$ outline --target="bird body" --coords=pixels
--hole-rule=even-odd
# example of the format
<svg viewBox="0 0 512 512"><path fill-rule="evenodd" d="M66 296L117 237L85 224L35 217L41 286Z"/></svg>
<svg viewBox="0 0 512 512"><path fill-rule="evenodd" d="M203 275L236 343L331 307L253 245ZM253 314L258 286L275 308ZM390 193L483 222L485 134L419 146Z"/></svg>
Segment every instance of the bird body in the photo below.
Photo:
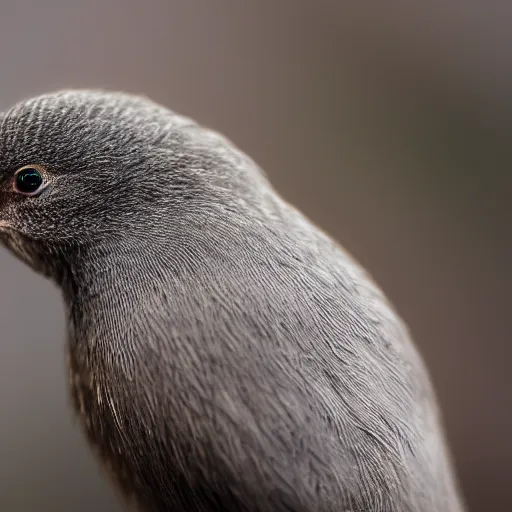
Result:
<svg viewBox="0 0 512 512"><path fill-rule="evenodd" d="M22 102L0 118L0 241L34 269L55 281L62 289L68 322L69 378L72 399L90 441L122 494L146 512L435 512L463 511L430 378L401 318L368 274L336 243L278 195L258 166L224 137L141 97L96 91L63 91ZM38 183L24 166L41 175L40 189L30 190Z"/></svg>

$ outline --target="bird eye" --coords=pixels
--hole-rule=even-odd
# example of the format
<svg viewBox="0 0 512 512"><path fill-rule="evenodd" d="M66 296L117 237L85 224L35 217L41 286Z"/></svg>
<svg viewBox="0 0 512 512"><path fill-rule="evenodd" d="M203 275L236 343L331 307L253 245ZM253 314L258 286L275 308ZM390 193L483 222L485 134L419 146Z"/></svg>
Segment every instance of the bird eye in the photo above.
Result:
<svg viewBox="0 0 512 512"><path fill-rule="evenodd" d="M15 180L14 185L15 191L25 195L34 195L41 191L44 181L41 171L37 166L27 166L18 170L15 174Z"/></svg>

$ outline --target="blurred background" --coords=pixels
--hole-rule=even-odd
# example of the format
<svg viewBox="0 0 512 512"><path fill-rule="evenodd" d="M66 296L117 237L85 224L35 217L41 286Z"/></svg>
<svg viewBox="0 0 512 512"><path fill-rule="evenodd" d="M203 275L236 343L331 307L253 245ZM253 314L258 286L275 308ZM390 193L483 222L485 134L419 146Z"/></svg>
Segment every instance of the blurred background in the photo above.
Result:
<svg viewBox="0 0 512 512"><path fill-rule="evenodd" d="M368 268L407 321L430 369L444 412L447 430L464 494L471 511L505 510L510 507L512 472L512 388L510 317L512 239L511 235L512 3L483 0L428 2L348 2L341 0L196 0L12 1L0 1L0 111L27 96L65 87L98 87L142 93L227 135L265 169L278 191L336 238ZM0 509L7 512L56 511L95 512L123 510L88 449L68 404L64 349L64 318L59 291L0 249Z"/></svg>

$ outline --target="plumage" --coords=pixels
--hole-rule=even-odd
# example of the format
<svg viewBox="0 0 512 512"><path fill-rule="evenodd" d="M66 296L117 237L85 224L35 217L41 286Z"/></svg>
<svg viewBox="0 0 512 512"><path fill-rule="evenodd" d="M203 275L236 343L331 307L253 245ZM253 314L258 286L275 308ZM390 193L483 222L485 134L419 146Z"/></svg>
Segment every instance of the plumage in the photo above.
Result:
<svg viewBox="0 0 512 512"><path fill-rule="evenodd" d="M276 193L259 166L224 137L144 98L118 93L76 90L47 94L18 104L0 118L0 240L29 266L53 280L62 290L68 321L69 380L72 400L93 448L125 497L147 512L459 512L463 509L431 381L405 325L373 280L343 249ZM41 165L45 185L39 194L28 197L16 192L13 181L16 170L26 165Z"/></svg>

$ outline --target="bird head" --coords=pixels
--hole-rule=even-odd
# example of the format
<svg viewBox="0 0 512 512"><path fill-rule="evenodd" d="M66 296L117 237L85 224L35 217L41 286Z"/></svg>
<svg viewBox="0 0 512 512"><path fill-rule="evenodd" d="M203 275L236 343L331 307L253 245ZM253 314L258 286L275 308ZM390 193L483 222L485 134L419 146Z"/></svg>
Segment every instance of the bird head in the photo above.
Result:
<svg viewBox="0 0 512 512"><path fill-rule="evenodd" d="M233 197L236 183L248 187L240 172L247 165L239 165L245 157L233 149L225 151L228 143L219 135L199 128L195 123L141 97L118 93L76 90L47 94L19 103L0 117L0 241L25 262L44 274L52 274L63 257L103 243L113 244L135 234L140 241L151 231L156 237L161 230L177 221L180 211L196 212L200 206L215 202L214 197Z"/></svg>

